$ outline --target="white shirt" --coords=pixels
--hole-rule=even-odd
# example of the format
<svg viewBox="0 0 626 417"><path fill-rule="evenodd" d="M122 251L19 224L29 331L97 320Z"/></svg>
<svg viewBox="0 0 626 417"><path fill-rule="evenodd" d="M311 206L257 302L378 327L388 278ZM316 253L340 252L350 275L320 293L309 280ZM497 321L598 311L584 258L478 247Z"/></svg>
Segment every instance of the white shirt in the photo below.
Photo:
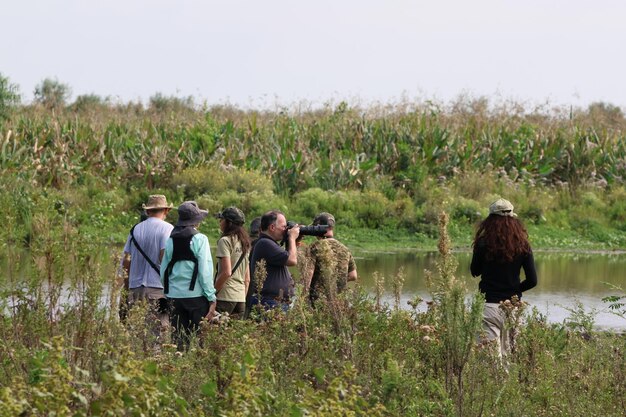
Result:
<svg viewBox="0 0 626 417"><path fill-rule="evenodd" d="M151 260L155 265L160 266L159 255L160 257L160 251L165 249L166 244L173 229L171 224L155 217L150 217L142 222L137 224L133 232L134 237L144 252ZM131 243L130 233L124 248L124 253L130 253L131 257L131 262L129 274L129 288L137 288L142 286L153 288L163 288L159 275L150 265L139 251L134 243Z"/></svg>

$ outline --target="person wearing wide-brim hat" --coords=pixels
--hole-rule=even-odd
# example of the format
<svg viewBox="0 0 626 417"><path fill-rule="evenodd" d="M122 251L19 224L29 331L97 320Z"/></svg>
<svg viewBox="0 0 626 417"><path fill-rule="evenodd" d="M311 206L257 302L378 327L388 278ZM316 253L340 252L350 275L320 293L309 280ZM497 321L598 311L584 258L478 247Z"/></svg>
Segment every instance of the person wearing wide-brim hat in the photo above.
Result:
<svg viewBox="0 0 626 417"><path fill-rule="evenodd" d="M472 276L482 276L479 285L480 292L484 294L486 302L483 319L483 328L486 340L495 340L499 347L499 351L502 356L508 354L510 345L509 334L506 328L504 313L499 304L515 297L520 300L523 292L537 286L537 277L533 254L528 238L528 233L514 211L514 205L509 201L501 198L492 203L489 207L489 216L479 224L473 243L473 254L470 269ZM525 274L525 280L521 281L520 276L521 268Z"/></svg>
<svg viewBox="0 0 626 417"><path fill-rule="evenodd" d="M165 294L172 302L172 310L171 321L174 339L181 351L189 346L191 336L196 333L203 318L212 321L215 314L215 291L213 283L213 265L208 238L203 234L198 232L197 228L208 214L206 210L200 209L195 201L186 201L178 207L178 220L166 244L161 271L161 280L163 284Z"/></svg>
<svg viewBox="0 0 626 417"><path fill-rule="evenodd" d="M217 243L217 271L215 285L217 292L217 312L226 313L234 317L240 317L244 315L247 290L250 282L249 259L251 244L248 234L244 227L245 219L244 213L238 208L231 205L215 215L219 220L219 226L222 234Z"/></svg>
<svg viewBox="0 0 626 417"><path fill-rule="evenodd" d="M172 230L173 226L165 220L172 207L164 195L150 195L147 202L141 205L145 211L147 218L133 227L129 234L125 245L122 261L122 267L127 271L127 278L125 282L125 288L129 291L127 303L122 300L120 307L120 317L125 320L126 311L125 307L132 306L137 300L148 300L152 306L155 314L157 314L162 326L168 327L169 317L163 303L158 301L164 299L163 287L160 280L159 271L159 266L164 253L166 243ZM160 329L153 329L156 335L160 334Z"/></svg>

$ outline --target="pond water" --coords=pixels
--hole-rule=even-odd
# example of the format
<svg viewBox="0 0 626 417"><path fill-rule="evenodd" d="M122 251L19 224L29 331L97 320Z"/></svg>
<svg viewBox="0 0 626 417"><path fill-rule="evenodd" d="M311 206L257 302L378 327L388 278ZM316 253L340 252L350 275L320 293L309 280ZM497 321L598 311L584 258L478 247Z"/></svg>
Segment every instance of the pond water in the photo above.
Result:
<svg viewBox="0 0 626 417"><path fill-rule="evenodd" d="M626 292L626 253L559 253L536 251L535 258L539 282L538 286L525 293L523 299L544 314L549 322L561 323L570 316L577 303L581 303L585 312L594 314L596 328L626 331L626 319L610 312L608 305L601 300L604 296L621 294L611 289L610 284L620 287ZM425 280L425 269L436 271L436 261L439 254L432 252L397 252L391 253L355 252L360 284L369 292L374 293L374 281L373 274L376 272L385 277L385 299L389 304L393 304L393 293L392 280L402 266L405 278L401 302L403 308L410 308L406 303L417 295L426 300L431 299ZM459 252L454 254L459 264L456 277L464 281L469 290L477 289L479 279L470 277L469 268L471 252ZM109 255L104 255L100 266L106 277L113 277L115 273L112 263L105 258ZM16 273L20 276L29 276L31 267L22 264L30 257L26 252L20 255L22 268ZM108 284L100 300L105 306L109 298ZM0 258L0 269L6 270L7 258ZM73 297L64 293L61 297L63 302ZM0 277L0 287L7 285ZM423 302L420 309L425 309Z"/></svg>
<svg viewBox="0 0 626 417"><path fill-rule="evenodd" d="M626 330L626 319L611 313L607 304L602 301L603 296L620 294L611 288L609 283L626 290L626 254L584 253L558 253L535 251L535 259L538 277L538 286L524 293L523 299L546 316L549 322L560 323L570 316L572 311L580 301L585 312L595 314L595 328ZM360 283L364 288L373 292L374 288L374 271L385 277L386 298L392 304L393 294L392 279L403 266L405 279L402 297L403 306L417 294L426 300L431 299L425 280L425 269L435 272L438 254L433 252L399 253L372 253L362 252L355 254ZM468 289L473 290L478 287L479 278L472 278L469 272L471 253L460 252L454 254L459 264L456 277L464 281Z"/></svg>

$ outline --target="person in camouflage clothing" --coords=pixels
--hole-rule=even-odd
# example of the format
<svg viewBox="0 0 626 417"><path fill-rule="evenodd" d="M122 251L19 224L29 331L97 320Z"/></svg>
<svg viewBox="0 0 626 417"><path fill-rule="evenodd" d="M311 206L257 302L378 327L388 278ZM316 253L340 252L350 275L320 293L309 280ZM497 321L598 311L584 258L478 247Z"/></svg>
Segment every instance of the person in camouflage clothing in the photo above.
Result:
<svg viewBox="0 0 626 417"><path fill-rule="evenodd" d="M328 232L323 236L319 236L315 242L308 247L309 257L309 267L306 274L305 285L308 290L310 300L313 305L322 295L326 294L327 298L331 298L339 292L345 289L349 281L357 281L357 270L353 256L347 247L334 237L335 218L331 213L323 212L314 217L313 225L328 225Z"/></svg>

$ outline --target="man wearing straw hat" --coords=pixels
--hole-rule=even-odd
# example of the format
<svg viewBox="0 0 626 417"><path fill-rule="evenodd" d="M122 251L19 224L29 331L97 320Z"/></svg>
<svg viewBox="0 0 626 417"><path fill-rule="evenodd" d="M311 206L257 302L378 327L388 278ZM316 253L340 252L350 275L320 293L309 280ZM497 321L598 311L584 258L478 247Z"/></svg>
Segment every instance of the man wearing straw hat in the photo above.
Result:
<svg viewBox="0 0 626 417"><path fill-rule="evenodd" d="M168 326L169 321L159 270L160 263L165 249L166 243L173 229L172 225L164 220L173 206L167 203L165 195L150 195L147 203L142 205L148 218L134 226L130 232L124 248L124 255L122 264L128 275L128 301L130 305L140 300L146 300L151 304L151 308L155 309L162 326Z"/></svg>

